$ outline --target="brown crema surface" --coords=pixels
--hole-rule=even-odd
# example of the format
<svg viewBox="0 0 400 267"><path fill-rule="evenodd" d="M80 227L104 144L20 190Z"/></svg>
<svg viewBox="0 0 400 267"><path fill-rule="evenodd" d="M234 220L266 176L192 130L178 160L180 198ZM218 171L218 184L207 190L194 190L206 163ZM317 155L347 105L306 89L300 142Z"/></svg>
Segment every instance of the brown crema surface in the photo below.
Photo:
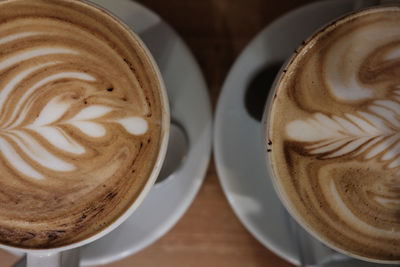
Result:
<svg viewBox="0 0 400 267"><path fill-rule="evenodd" d="M270 108L267 138L270 151L269 155L275 177L274 182L286 207L306 228L315 233L326 243L343 252L377 261L400 261L400 90L400 7L381 7L353 14L338 20L318 32L302 46L284 71L277 84L275 97Z"/></svg>
<svg viewBox="0 0 400 267"><path fill-rule="evenodd" d="M162 130L163 110L160 83L150 60L141 45L121 23L101 10L79 1L56 0L13 0L0 2L0 242L7 245L25 248L50 248L64 246L92 236L111 224L127 210L139 195L151 174L159 153Z"/></svg>

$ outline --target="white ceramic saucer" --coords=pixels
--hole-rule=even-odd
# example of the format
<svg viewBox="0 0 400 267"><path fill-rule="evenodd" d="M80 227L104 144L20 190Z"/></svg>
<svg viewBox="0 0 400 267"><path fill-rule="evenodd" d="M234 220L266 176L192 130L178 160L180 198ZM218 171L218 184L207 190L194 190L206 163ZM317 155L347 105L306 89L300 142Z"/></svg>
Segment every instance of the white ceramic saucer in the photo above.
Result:
<svg viewBox="0 0 400 267"><path fill-rule="evenodd" d="M245 92L250 83L257 74L268 65L273 65L277 62L285 61L301 43L301 42L318 28L331 20L352 10L355 2L348 0L332 0L330 1L320 1L299 8L283 16L265 28L244 50L238 58L226 78L218 104L215 118L214 149L217 171L224 191L236 215L255 238L272 251L293 264L299 264L298 252L288 226L287 214L275 193L266 171L261 134L261 123L250 117L245 108Z"/></svg>
<svg viewBox="0 0 400 267"><path fill-rule="evenodd" d="M134 2L127 0L91 0L96 4L105 7L121 19L139 35L150 50L158 64L166 84L171 108L171 117L186 129L189 142L189 150L183 165L171 177L159 184L155 185L141 205L129 219L112 232L101 239L84 247L81 253L81 266L106 264L121 259L138 251L149 245L165 234L182 216L194 199L203 181L210 158L211 148L212 122L211 107L206 85L200 70L191 53L174 31L158 16L146 8Z"/></svg>

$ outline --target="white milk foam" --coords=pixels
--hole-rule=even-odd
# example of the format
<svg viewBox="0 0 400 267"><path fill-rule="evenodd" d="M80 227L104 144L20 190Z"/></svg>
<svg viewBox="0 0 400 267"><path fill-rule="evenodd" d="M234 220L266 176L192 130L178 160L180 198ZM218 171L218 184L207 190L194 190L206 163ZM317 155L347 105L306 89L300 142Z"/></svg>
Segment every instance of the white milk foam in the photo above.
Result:
<svg viewBox="0 0 400 267"><path fill-rule="evenodd" d="M400 166L398 162L400 141L398 130L400 126L400 98L396 97L397 91L389 98L379 100L379 90L374 90L372 85L366 84L361 81L359 76L363 65L370 57L378 58L381 65L394 63L400 61L400 32L397 24L376 21L373 25L369 24L360 28L343 38L335 40L329 48L322 64L326 79L326 84L330 94L336 101L351 104L378 98L372 102L365 110L360 110L353 114L346 113L342 116L314 113L307 119L296 120L289 122L286 128L287 136L294 141L314 143L306 147L311 155L324 154L322 158L331 158L343 156L352 153L356 156L367 149L371 149L363 158L370 159L379 155L381 160L390 162L389 167L394 168ZM390 47L386 49L387 45L393 43ZM376 50L382 51L377 55Z"/></svg>
<svg viewBox="0 0 400 267"><path fill-rule="evenodd" d="M12 0L0 2L0 244L31 249L58 248L85 240L100 232L118 220L147 190L163 151L167 116L163 88L155 65L140 41L118 19L84 1L66 0Z"/></svg>
<svg viewBox="0 0 400 267"><path fill-rule="evenodd" d="M358 74L362 64L378 47L383 47L389 43L400 39L400 33L397 25L390 24L380 25L380 23L376 23L377 25L370 25L367 27L361 28L351 35L336 41L330 48L324 63L324 73L326 73L326 81L332 95L336 97L339 101L351 102L352 101L359 101L374 98L374 90L365 86L359 82ZM396 44L382 56L385 61L393 61L400 59L400 44ZM362 45L367 43L370 45Z"/></svg>
<svg viewBox="0 0 400 267"><path fill-rule="evenodd" d="M86 152L85 148L62 130L62 126L71 125L90 138L100 138L108 134L106 125L119 124L131 135L141 135L146 133L148 126L146 121L143 117L103 118L117 108L99 105L92 105L84 108L71 118L63 121L63 117L69 111L74 103L73 99L66 98L67 92L54 97L45 105L36 119L29 123L24 123L35 100L34 96L43 86L65 79L86 82L96 82L96 78L84 72L66 71L45 77L26 90L20 98L11 113L9 120L0 122L0 137L9 137L0 139L0 151L7 163L26 176L37 179L43 179L44 175L38 171L24 159L26 157L44 167L53 171L66 172L76 170L75 166L49 151L26 130L31 130L44 137L49 144L65 152L79 155ZM69 48L59 47L50 47L48 48L37 48L12 54L0 62L0 72L18 65L23 62L44 56L65 54L73 56L79 56L79 51L75 51ZM0 109L4 115L7 108L6 104L20 83L27 79L36 72L49 67L55 67L63 61L55 61L40 64L29 68L15 75L0 91ZM0 45L20 39L37 35L46 35L41 32L23 32L0 39ZM13 148L14 144L23 152L23 157Z"/></svg>
<svg viewBox="0 0 400 267"><path fill-rule="evenodd" d="M339 117L335 115L331 117L320 113L316 113L307 120L296 120L289 122L286 128L287 136L294 141L314 143L305 147L311 155L324 154L323 158L331 158L343 156L353 152L355 156L366 150L367 148L372 149L363 158L369 159L379 154L384 153L381 158L383 161L392 160L400 155L398 147L392 145L399 141L400 136L396 130L400 122L394 116L399 116L400 109L395 113L391 110L386 108L393 102L380 100L373 103L376 103L368 108L374 113L361 112L357 112L357 115L347 114L343 117Z"/></svg>
<svg viewBox="0 0 400 267"><path fill-rule="evenodd" d="M391 230L385 230L374 227L367 223L359 219L347 206L343 201L341 197L333 180L331 180L329 185L329 189L324 187L325 192L323 193L327 196L331 196L327 198L330 203L330 207L336 210L337 214L341 214L342 217L345 218L350 225L357 225L358 230L366 234L370 234L376 237L376 238L383 237L391 239L392 238L400 238L400 233L394 232L390 229ZM381 198L380 201L383 205L387 205L390 200ZM330 227L334 227L340 230L341 224L331 224Z"/></svg>
<svg viewBox="0 0 400 267"><path fill-rule="evenodd" d="M270 112L267 140L272 167L277 187L293 212L327 244L352 254L376 260L400 261L400 78L400 7L380 7L357 13L329 25L315 35L299 49L279 81Z"/></svg>

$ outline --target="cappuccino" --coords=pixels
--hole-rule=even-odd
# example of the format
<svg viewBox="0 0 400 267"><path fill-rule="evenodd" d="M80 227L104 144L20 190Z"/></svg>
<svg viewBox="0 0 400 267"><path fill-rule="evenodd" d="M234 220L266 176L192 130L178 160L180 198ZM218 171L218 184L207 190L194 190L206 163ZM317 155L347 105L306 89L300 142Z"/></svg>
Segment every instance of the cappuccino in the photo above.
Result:
<svg viewBox="0 0 400 267"><path fill-rule="evenodd" d="M267 136L270 162L274 176L274 184L285 205L298 221L328 245L348 254L377 261L400 261L400 7L380 7L349 15L325 27L305 43L291 60L277 82L275 94L269 112Z"/></svg>
<svg viewBox="0 0 400 267"><path fill-rule="evenodd" d="M153 64L141 44L126 26L103 10L80 1L62 0L11 0L0 2L0 243L21 248L50 248L68 245L91 237L111 224L132 205L148 181L159 154L162 132L162 122L165 118L160 81Z"/></svg>

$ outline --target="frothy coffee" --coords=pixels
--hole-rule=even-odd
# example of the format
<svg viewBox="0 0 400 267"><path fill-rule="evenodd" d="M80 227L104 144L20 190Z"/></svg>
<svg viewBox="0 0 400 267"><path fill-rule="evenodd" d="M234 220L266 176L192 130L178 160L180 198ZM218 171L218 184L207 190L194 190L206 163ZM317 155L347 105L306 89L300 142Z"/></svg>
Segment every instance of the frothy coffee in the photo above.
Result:
<svg viewBox="0 0 400 267"><path fill-rule="evenodd" d="M29 248L46 248L63 246L88 238L112 223L135 201L148 179L158 156L162 131L163 107L160 84L152 64L140 42L117 20L103 11L80 1L15 0L0 2L0 242L8 245Z"/></svg>
<svg viewBox="0 0 400 267"><path fill-rule="evenodd" d="M270 112L268 133L270 154L277 189L294 215L327 243L351 254L376 260L400 260L400 38L400 7L381 7L353 14L329 25L312 37L294 56L278 82L276 92Z"/></svg>

